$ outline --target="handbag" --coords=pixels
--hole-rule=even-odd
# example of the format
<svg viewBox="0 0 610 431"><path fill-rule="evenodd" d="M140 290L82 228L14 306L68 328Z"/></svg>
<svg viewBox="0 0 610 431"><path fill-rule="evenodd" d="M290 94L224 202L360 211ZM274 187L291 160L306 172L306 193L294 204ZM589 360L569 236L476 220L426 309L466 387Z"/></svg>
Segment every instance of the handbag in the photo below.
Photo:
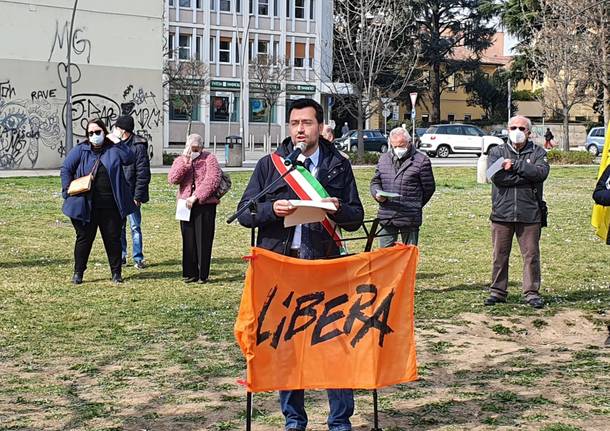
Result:
<svg viewBox="0 0 610 431"><path fill-rule="evenodd" d="M220 182L217 188L214 193L214 196L218 199L222 198L230 189L232 185L232 181L229 175L225 173L225 172L221 170L221 177Z"/></svg>
<svg viewBox="0 0 610 431"><path fill-rule="evenodd" d="M90 191L93 184L100 160L98 157L91 171L88 175L82 176L71 181L67 192L69 196L76 196Z"/></svg>

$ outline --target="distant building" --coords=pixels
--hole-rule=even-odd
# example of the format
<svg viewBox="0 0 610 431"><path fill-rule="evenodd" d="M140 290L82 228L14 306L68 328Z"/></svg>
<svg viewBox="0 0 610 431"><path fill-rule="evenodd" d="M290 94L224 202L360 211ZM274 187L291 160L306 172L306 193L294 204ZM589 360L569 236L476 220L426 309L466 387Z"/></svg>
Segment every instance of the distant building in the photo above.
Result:
<svg viewBox="0 0 610 431"><path fill-rule="evenodd" d="M332 0L165 0L165 29L170 61L184 61L193 57L208 65L209 71L208 91L195 110L192 132L202 134L207 146L214 142L223 143L227 135L242 135L246 142L250 137L257 143L261 143L267 131L267 119L271 116L271 134L273 142L286 136L287 112L292 100L307 97L314 98L327 107L327 97L322 93L325 71L330 71L332 63ZM278 86L283 90L278 104L271 110L266 105L250 75L249 67L241 67L252 59L267 56L283 59L288 63L289 69L285 82L269 83ZM167 124L165 142L167 149L182 146L185 139L187 119L186 114L171 103L166 116ZM247 46L243 47L243 39L247 39ZM169 101L173 90L169 87Z"/></svg>
<svg viewBox="0 0 610 431"><path fill-rule="evenodd" d="M150 150L153 164L161 164L163 129L163 106L161 82L162 50L160 40L163 22L163 6L161 2L142 0L96 2L85 0L79 2L71 42L68 34L74 1L66 0L47 1L35 0L24 2L0 0L3 21L0 27L0 146L0 169L59 168L65 157L65 125L67 54L71 48L73 91L74 144L84 137L83 125L88 117L100 117L110 126L121 112L133 115L136 126L136 132L146 136L151 143Z"/></svg>

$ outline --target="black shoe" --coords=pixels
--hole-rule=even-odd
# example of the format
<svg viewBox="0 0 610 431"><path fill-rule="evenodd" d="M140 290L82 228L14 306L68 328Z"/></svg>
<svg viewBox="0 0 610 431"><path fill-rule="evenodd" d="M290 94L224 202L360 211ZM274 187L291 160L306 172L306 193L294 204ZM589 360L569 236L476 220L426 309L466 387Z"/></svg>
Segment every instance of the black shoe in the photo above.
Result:
<svg viewBox="0 0 610 431"><path fill-rule="evenodd" d="M186 283L193 283L198 281L198 278L196 277L184 277L183 280Z"/></svg>
<svg viewBox="0 0 610 431"><path fill-rule="evenodd" d="M145 268L145 263L142 261L138 261L134 263L134 267L139 270L141 270Z"/></svg>
<svg viewBox="0 0 610 431"><path fill-rule="evenodd" d="M126 257L123 257L121 262L122 264L122 266L126 266L127 265L127 261Z"/></svg>
<svg viewBox="0 0 610 431"><path fill-rule="evenodd" d="M123 279L120 273L113 273L112 276L112 282L115 284L119 284L123 282Z"/></svg>
<svg viewBox="0 0 610 431"><path fill-rule="evenodd" d="M201 279L197 281L199 284L205 284L209 281L207 279L203 280L204 279Z"/></svg>
<svg viewBox="0 0 610 431"><path fill-rule="evenodd" d="M81 284L83 280L83 273L74 272L72 279L72 283L76 285L79 284Z"/></svg>
<svg viewBox="0 0 610 431"><path fill-rule="evenodd" d="M541 309L544 308L545 305L543 300L539 297L534 297L527 300L528 305L529 305L533 308L537 309Z"/></svg>
<svg viewBox="0 0 610 431"><path fill-rule="evenodd" d="M504 298L494 296L490 296L484 301L484 305L487 306L493 306L499 303L506 303L506 299Z"/></svg>

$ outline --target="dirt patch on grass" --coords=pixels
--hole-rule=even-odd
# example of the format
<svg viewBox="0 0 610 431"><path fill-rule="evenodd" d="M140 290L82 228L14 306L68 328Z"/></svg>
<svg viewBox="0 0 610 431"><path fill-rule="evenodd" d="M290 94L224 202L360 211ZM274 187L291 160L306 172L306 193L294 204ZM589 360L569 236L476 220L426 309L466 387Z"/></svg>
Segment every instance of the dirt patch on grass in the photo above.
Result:
<svg viewBox="0 0 610 431"><path fill-rule="evenodd" d="M610 363L605 350L599 348L605 337L604 328L597 326L582 312L566 311L553 316L503 317L467 313L450 322L438 320L419 322L417 334L420 381L379 390L380 426L385 430L487 430L510 429L539 430L552 424L563 424L586 430L607 430L607 417L610 413ZM220 430L243 429L245 413L245 391L236 381L245 375L239 367L223 375L215 375L218 361L233 365L240 359L225 356L235 354L235 348L200 337L175 351L162 344L149 345L141 351L123 357L90 359L84 364L66 358L62 361L39 363L32 359L26 363L0 363L0 423L17 429L76 430L96 429L153 430ZM275 392L254 395L254 431L282 430L283 420ZM324 391L309 391L307 402L311 430L325 430L328 405ZM357 391L354 430L369 430L373 424L371 392Z"/></svg>

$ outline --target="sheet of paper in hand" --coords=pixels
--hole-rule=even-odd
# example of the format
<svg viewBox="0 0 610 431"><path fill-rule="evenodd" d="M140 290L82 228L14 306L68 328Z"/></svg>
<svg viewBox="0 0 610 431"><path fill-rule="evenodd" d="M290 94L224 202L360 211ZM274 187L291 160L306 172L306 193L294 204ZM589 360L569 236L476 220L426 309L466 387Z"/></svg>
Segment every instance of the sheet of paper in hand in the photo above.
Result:
<svg viewBox="0 0 610 431"><path fill-rule="evenodd" d="M295 226L301 224L308 223L321 222L326 217L326 210L335 210L337 209L332 202L326 202L311 200L289 200L291 205L296 208L296 211L290 215L284 218L284 226L287 227Z"/></svg>
<svg viewBox="0 0 610 431"><path fill-rule="evenodd" d="M502 157L501 157L495 161L487 170L487 177L490 181L496 173L503 169L502 165L503 163L506 159Z"/></svg>
<svg viewBox="0 0 610 431"><path fill-rule="evenodd" d="M184 199L178 199L177 203L176 214L176 220L185 221L190 221L190 217L191 211L186 205L186 200Z"/></svg>

